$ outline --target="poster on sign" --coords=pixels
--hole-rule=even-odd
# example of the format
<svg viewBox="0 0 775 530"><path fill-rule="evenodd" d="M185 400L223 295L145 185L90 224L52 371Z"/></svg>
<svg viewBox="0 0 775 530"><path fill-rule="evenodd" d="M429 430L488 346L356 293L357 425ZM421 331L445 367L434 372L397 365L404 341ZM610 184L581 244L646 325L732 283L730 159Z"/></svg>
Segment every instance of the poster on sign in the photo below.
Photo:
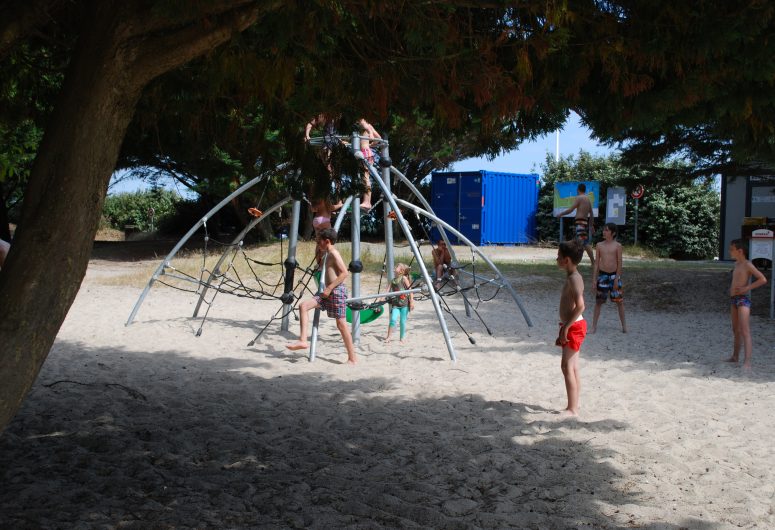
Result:
<svg viewBox="0 0 775 530"><path fill-rule="evenodd" d="M593 215L597 218L599 211L600 183L593 181L585 181L583 182L555 182L554 187L553 215L557 216L563 211L572 206L578 194L578 186L583 183L586 187L586 193L589 198L593 208ZM575 216L575 212L571 212L563 217L571 217Z"/></svg>

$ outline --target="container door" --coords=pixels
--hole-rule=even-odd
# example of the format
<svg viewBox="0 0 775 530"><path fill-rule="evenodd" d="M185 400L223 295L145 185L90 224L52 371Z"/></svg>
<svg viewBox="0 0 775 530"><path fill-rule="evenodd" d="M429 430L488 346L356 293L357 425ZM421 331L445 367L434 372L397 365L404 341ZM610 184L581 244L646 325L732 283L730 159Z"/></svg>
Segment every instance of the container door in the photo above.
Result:
<svg viewBox="0 0 775 530"><path fill-rule="evenodd" d="M483 184L482 177L482 173L478 172L467 175L461 179L460 190L461 190L460 207L460 232L477 245L481 245L482 229L482 211L483 197L482 188Z"/></svg>
<svg viewBox="0 0 775 530"><path fill-rule="evenodd" d="M460 177L462 173L438 172L432 173L431 200L431 206L435 214L441 219L455 228L458 229L458 213ZM435 225L431 232L432 240L437 241L440 237L440 233ZM458 243L457 238L448 233L451 243Z"/></svg>
<svg viewBox="0 0 775 530"><path fill-rule="evenodd" d="M483 223L482 244L504 244L508 245L528 243L535 238L535 218L537 210L538 182L538 175L532 174L485 173L484 178L484 199L482 215Z"/></svg>

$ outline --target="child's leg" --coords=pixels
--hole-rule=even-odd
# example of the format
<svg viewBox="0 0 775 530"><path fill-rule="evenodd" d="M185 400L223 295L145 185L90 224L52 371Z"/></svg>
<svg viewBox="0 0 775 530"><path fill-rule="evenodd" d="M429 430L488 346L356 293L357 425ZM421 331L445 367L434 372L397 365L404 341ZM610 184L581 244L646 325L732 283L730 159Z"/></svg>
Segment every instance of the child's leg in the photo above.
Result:
<svg viewBox="0 0 775 530"><path fill-rule="evenodd" d="M407 318L409 307L403 307L399 308L400 316L400 340L403 341L406 333L406 328Z"/></svg>
<svg viewBox="0 0 775 530"><path fill-rule="evenodd" d="M395 328L398 322L400 314L399 308L395 307L391 308L390 320L387 334L386 338L386 342L389 342L392 330Z"/></svg>
<svg viewBox="0 0 775 530"><path fill-rule="evenodd" d="M751 369L752 347L752 340L750 332L750 307L741 306L737 308L738 318L738 334L739 336L744 348L744 358L743 369Z"/></svg>
<svg viewBox="0 0 775 530"><path fill-rule="evenodd" d="M369 210L372 208L371 201L372 189L371 191L369 172L366 170L363 174L363 182L365 190L362 197L362 201L360 206L362 209Z"/></svg>
<svg viewBox="0 0 775 530"><path fill-rule="evenodd" d="M572 415L578 415L579 411L580 382L579 365L579 351L574 351L567 345L563 347L561 367L564 377L568 402L566 411Z"/></svg>
<svg viewBox="0 0 775 530"><path fill-rule="evenodd" d="M737 307L732 303L730 311L730 315L732 327L734 345L733 346L733 352L731 356L726 360L729 362L738 362L739 358L740 340L739 325L739 321Z"/></svg>
<svg viewBox="0 0 775 530"><path fill-rule="evenodd" d="M593 317L592 329L592 333L595 333L599 317L601 310L601 308L604 302L598 299L595 306Z"/></svg>
<svg viewBox="0 0 775 530"><path fill-rule="evenodd" d="M340 318L336 320L337 329L338 328L342 337L348 356L348 364L354 364L357 362L357 358L355 354L354 345L351 333L350 328L345 318Z"/></svg>
<svg viewBox="0 0 775 530"><path fill-rule="evenodd" d="M315 298L304 300L299 306L300 328L300 333L299 340L288 345L287 348L291 350L296 350L305 349L309 347L307 340L309 317L309 310L319 307L319 305Z"/></svg>
<svg viewBox="0 0 775 530"><path fill-rule="evenodd" d="M620 320L622 327L622 332L625 333L627 332L625 317L624 310L624 306L623 301L620 301L616 303L616 304L619 315Z"/></svg>

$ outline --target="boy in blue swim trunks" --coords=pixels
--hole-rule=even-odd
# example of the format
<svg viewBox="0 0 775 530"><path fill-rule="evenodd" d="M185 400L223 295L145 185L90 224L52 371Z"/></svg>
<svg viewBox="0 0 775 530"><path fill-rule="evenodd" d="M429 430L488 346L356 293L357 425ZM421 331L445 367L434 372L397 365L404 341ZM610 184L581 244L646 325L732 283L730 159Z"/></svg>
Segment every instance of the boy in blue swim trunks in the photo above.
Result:
<svg viewBox="0 0 775 530"><path fill-rule="evenodd" d="M739 350L742 343L744 347L744 370L751 371L752 343L749 321L751 305L750 290L766 285L767 281L763 274L747 258L747 253L742 239L735 239L730 244L729 249L731 257L736 261L729 293L731 300L731 310L730 314L734 339L734 348L731 357L726 361L735 363L739 362ZM752 276L757 279L752 283L748 284Z"/></svg>
<svg viewBox="0 0 775 530"><path fill-rule="evenodd" d="M320 307L326 310L329 317L335 318L337 327L342 337L348 356L348 364L353 364L357 362L352 336L346 320L346 307L347 291L344 284L349 274L342 258L338 251L334 246L337 238L337 232L331 228L327 228L320 231L317 238L317 246L321 254L327 254L325 261L325 289L319 294L310 299L305 300L299 305L300 327L300 335L299 340L286 346L290 350L300 350L309 348L307 337L309 325L309 311Z"/></svg>
<svg viewBox="0 0 775 530"><path fill-rule="evenodd" d="M593 269L593 283L596 287L596 304L593 318L592 333L595 333L601 308L609 297L616 304L618 311L623 333L627 332L624 312L622 274L622 246L616 239L617 226L613 223L607 223L603 228L602 232L604 240L596 245L596 256Z"/></svg>

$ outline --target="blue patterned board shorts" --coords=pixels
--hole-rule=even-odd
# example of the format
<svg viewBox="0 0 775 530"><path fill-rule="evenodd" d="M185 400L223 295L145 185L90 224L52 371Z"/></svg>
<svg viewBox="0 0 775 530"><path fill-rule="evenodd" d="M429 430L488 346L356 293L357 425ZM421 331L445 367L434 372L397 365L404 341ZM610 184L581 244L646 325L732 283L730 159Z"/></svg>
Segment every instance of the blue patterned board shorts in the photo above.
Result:
<svg viewBox="0 0 775 530"><path fill-rule="evenodd" d="M731 297L731 305L738 307L744 307L751 308L751 302L750 298L746 295L737 295Z"/></svg>
<svg viewBox="0 0 775 530"><path fill-rule="evenodd" d="M346 306L347 292L346 287L342 284L336 286L328 298L323 298L319 295L315 295L314 298L321 307L327 311L327 316L337 319L346 318Z"/></svg>
<svg viewBox="0 0 775 530"><path fill-rule="evenodd" d="M610 273L602 271L599 271L598 276L596 297L598 301L605 302L609 296L612 302L623 302L623 287L621 279L617 277L616 273Z"/></svg>

